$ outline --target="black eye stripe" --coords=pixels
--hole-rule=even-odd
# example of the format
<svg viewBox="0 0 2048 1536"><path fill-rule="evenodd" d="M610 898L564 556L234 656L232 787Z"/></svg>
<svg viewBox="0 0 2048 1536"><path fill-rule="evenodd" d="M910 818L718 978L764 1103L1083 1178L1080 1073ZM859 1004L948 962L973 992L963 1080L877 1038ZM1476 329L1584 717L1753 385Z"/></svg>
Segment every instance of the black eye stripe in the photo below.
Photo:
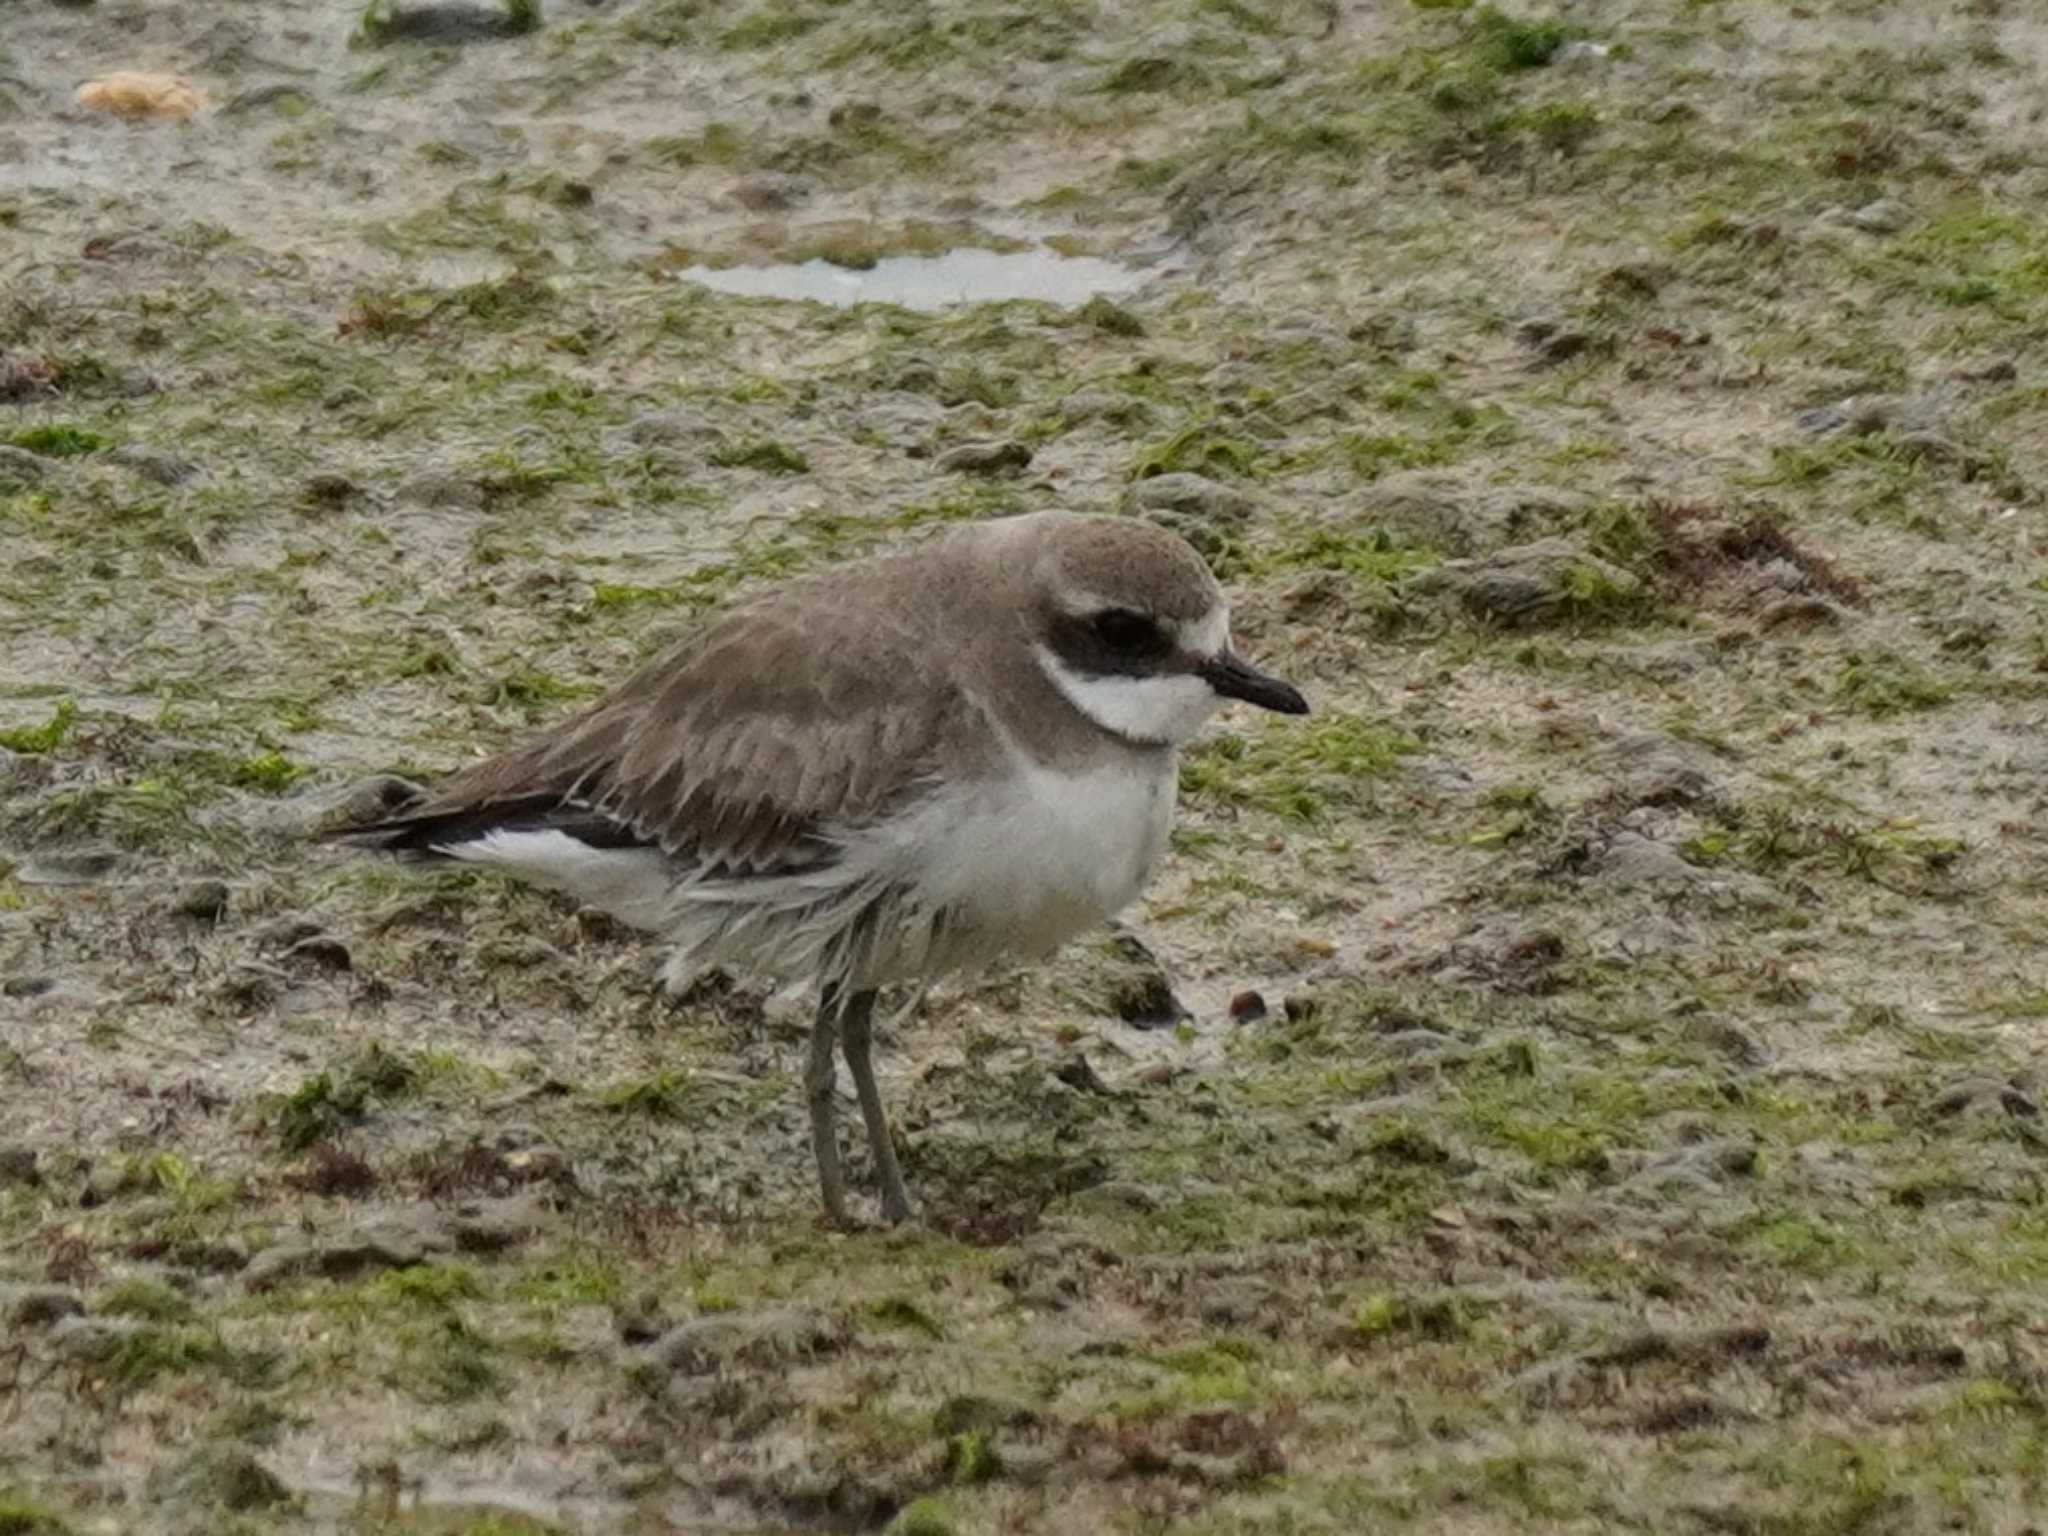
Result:
<svg viewBox="0 0 2048 1536"><path fill-rule="evenodd" d="M1149 676L1177 669L1178 645L1154 619L1132 610L1112 609L1086 615L1062 615L1053 622L1050 638L1051 649L1070 670L1085 676Z"/></svg>
<svg viewBox="0 0 2048 1536"><path fill-rule="evenodd" d="M1094 616L1090 623L1096 635L1105 643L1116 649L1135 652L1158 647L1164 638L1157 624L1147 616L1130 610L1110 609Z"/></svg>

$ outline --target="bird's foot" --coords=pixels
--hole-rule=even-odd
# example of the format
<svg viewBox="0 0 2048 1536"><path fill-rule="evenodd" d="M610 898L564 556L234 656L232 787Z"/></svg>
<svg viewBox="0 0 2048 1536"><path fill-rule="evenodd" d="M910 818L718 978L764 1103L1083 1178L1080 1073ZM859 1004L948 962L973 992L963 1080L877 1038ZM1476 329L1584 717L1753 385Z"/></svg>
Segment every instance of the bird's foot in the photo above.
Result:
<svg viewBox="0 0 2048 1536"><path fill-rule="evenodd" d="M892 1227L917 1221L917 1210L905 1192L900 1189L892 1190L884 1189L881 1200L881 1213L883 1224Z"/></svg>

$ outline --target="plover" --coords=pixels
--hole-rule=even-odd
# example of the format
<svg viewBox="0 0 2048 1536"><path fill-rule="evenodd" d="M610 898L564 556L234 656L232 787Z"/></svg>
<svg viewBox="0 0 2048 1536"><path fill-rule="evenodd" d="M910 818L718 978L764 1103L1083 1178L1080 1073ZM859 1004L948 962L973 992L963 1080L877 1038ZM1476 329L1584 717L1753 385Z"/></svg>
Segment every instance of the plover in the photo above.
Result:
<svg viewBox="0 0 2048 1536"><path fill-rule="evenodd" d="M671 942L663 980L675 991L712 966L814 983L819 997L804 1079L824 1207L835 1222L848 1218L835 1123L835 1039L843 1051L866 1126L885 1220L912 1214L870 1058L876 989L1010 958L1042 957L1137 897L1165 848L1175 796L1178 750L1226 700L1302 715L1305 698L1231 649L1228 605L1214 576L1188 543L1159 526L1126 517L1047 512L989 521L893 555L847 565L748 600L687 636L602 699L528 743L458 772L401 814L336 835L400 854L467 861L553 888Z"/></svg>

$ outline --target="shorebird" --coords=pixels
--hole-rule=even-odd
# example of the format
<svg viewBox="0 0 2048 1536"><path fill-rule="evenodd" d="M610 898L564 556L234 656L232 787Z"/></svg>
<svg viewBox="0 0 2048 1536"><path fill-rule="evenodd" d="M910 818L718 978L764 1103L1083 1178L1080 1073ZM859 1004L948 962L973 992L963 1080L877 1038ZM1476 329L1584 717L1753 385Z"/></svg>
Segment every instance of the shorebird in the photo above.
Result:
<svg viewBox="0 0 2048 1536"><path fill-rule="evenodd" d="M672 944L663 979L673 992L714 966L814 984L818 999L804 1082L825 1213L848 1221L836 1125L834 1041L843 1049L869 1139L883 1217L892 1224L913 1214L870 1058L876 989L1013 958L1040 958L1134 900L1165 848L1176 793L1178 749L1229 699L1292 715L1308 712L1303 695L1232 650L1226 597L1200 556L1173 532L1129 517L1046 512L984 522L903 552L844 566L757 596L692 632L596 703L523 745L459 771L395 817L339 831L345 840L406 855L471 862L563 892Z"/></svg>

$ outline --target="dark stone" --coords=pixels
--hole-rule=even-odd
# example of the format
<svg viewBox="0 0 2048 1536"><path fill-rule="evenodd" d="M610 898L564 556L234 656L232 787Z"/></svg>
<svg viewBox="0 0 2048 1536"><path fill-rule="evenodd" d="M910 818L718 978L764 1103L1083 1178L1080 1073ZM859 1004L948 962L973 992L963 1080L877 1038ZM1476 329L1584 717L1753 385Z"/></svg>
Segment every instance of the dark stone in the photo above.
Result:
<svg viewBox="0 0 2048 1536"><path fill-rule="evenodd" d="M453 45L501 40L532 30L532 26L519 24L505 8L455 3L437 3L393 9L374 25L364 29L364 36L373 43L408 42Z"/></svg>
<svg viewBox="0 0 2048 1536"><path fill-rule="evenodd" d="M363 495L361 487L345 476L331 473L323 473L310 476L301 486L301 501L307 507L324 510L337 510Z"/></svg>
<svg viewBox="0 0 2048 1536"><path fill-rule="evenodd" d="M172 911L178 915L215 925L225 916L229 906L230 895L228 886L220 880L202 880L191 883L180 890L173 899Z"/></svg>
<svg viewBox="0 0 2048 1536"><path fill-rule="evenodd" d="M965 473L991 476L1020 472L1032 462L1033 454L1028 446L1013 439L961 444L938 455L933 466L943 473Z"/></svg>
<svg viewBox="0 0 2048 1536"><path fill-rule="evenodd" d="M1249 1023L1264 1019L1269 1012L1265 999L1257 990L1245 990L1232 997L1228 1006L1229 1016L1237 1023Z"/></svg>
<svg viewBox="0 0 2048 1536"><path fill-rule="evenodd" d="M1122 1021L1142 1030L1169 1028L1192 1016L1175 994L1162 965L1142 942L1129 933L1118 933L1111 942L1111 970L1104 1004Z"/></svg>

